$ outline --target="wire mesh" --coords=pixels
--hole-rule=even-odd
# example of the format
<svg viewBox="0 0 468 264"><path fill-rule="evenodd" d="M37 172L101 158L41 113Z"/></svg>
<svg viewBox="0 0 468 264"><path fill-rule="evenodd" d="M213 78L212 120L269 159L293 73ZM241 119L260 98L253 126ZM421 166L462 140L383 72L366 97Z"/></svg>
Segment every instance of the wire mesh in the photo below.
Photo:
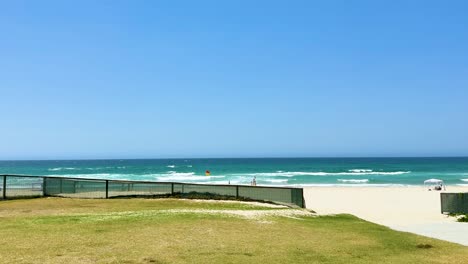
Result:
<svg viewBox="0 0 468 264"><path fill-rule="evenodd" d="M239 186L239 196L242 197L258 200L273 201L285 203L293 203L292 194L292 189L286 188L276 188L266 187L254 186L256 187L250 186Z"/></svg>
<svg viewBox="0 0 468 264"><path fill-rule="evenodd" d="M468 213L468 193L441 193L441 209L442 213Z"/></svg>
<svg viewBox="0 0 468 264"><path fill-rule="evenodd" d="M43 178L39 177L23 177L3 176L6 177L5 196L8 197L35 197L43 195ZM3 178L2 180L2 186L3 184ZM2 188L2 194L3 192L3 186Z"/></svg>
<svg viewBox="0 0 468 264"><path fill-rule="evenodd" d="M85 180L77 179L55 178L47 178L46 176L45 181L46 189L45 194L51 196L56 196L76 198L106 198L106 184L105 180Z"/></svg>
<svg viewBox="0 0 468 264"><path fill-rule="evenodd" d="M174 184L174 192L187 193L207 193L219 195L224 196L236 196L236 186L220 186L212 185L190 184L181 184L177 183L179 184Z"/></svg>
<svg viewBox="0 0 468 264"><path fill-rule="evenodd" d="M127 181L94 179L67 178L40 176L1 175L0 181L0 186L2 197L19 197L40 196L44 195L49 196L56 196L78 198L104 198L124 196L153 196L175 194L190 194L215 195L242 199L261 200L291 204L294 204L300 207L304 207L303 196L303 190L299 188L275 187L250 186L236 185L216 185L162 182L149 182ZM3 181L6 186L5 191L3 191Z"/></svg>
<svg viewBox="0 0 468 264"><path fill-rule="evenodd" d="M129 182L125 182L109 181L108 190L108 197L129 196L136 196L140 195L147 196L159 195L170 194L172 189L170 183L145 183Z"/></svg>

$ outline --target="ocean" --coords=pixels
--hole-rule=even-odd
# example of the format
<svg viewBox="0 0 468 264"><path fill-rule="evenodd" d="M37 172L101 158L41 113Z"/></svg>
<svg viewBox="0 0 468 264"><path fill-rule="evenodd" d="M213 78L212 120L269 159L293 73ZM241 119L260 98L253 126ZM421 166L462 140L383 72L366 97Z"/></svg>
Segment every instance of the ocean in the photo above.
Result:
<svg viewBox="0 0 468 264"><path fill-rule="evenodd" d="M255 176L258 185L281 186L390 186L423 185L424 180L432 178L442 179L448 185L468 186L468 157L456 158L249 158L197 159L130 159L98 160L58 160L36 161L0 161L0 174L44 175L68 177L160 181L215 184L249 184ZM205 175L206 170L210 170L210 176Z"/></svg>

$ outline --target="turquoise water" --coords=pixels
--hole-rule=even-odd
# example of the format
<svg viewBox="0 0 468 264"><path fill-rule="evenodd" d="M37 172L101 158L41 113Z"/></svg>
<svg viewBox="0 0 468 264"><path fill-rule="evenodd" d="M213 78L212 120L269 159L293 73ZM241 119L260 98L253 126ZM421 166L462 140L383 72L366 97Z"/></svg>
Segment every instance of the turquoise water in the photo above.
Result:
<svg viewBox="0 0 468 264"><path fill-rule="evenodd" d="M42 161L0 161L0 174L50 175L54 176L92 178L115 179L206 183L225 184L248 184L255 177L259 185L271 185L314 186L319 185L330 186L380 186L403 185L422 185L424 180L431 178L443 179L448 185L457 185L468 186L468 158L266 158L262 159L152 159L130 160L74 160ZM205 170L211 170L211 176L205 176Z"/></svg>

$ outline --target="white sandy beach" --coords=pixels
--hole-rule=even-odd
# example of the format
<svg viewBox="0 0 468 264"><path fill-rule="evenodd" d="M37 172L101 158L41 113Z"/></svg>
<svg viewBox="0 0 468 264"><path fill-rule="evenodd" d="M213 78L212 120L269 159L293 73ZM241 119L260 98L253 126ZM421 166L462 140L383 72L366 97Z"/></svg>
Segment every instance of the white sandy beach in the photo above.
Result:
<svg viewBox="0 0 468 264"><path fill-rule="evenodd" d="M319 214L329 214L348 213L369 221L390 227L392 229L409 232L462 244L468 246L468 223L460 223L455 221L454 218L441 214L440 199L440 192L436 191L429 191L422 187L304 187L304 196L306 203L306 207L315 211ZM468 192L468 187L452 186L448 186L446 192Z"/></svg>

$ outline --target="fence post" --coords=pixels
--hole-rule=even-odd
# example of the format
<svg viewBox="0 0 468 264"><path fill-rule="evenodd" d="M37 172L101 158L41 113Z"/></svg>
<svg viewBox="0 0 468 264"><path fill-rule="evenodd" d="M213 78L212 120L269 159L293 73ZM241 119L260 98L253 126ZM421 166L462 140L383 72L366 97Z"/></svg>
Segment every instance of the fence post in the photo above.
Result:
<svg viewBox="0 0 468 264"><path fill-rule="evenodd" d="M6 180L7 176L5 174L3 177L3 199L6 199Z"/></svg>
<svg viewBox="0 0 468 264"><path fill-rule="evenodd" d="M107 200L108 196L108 190L109 182L110 181L106 180L106 193L105 197Z"/></svg>
<svg viewBox="0 0 468 264"><path fill-rule="evenodd" d="M443 212L444 210L443 211L444 203L444 198L442 194L443 193L440 193L441 207L441 214L445 213Z"/></svg>
<svg viewBox="0 0 468 264"><path fill-rule="evenodd" d="M296 201L295 197L296 199L296 194L294 189L290 189L291 197L291 203L295 204L297 205Z"/></svg>
<svg viewBox="0 0 468 264"><path fill-rule="evenodd" d="M237 184L236 189L236 199L239 199L239 187Z"/></svg>
<svg viewBox="0 0 468 264"><path fill-rule="evenodd" d="M174 183L171 183L171 195L175 194L174 193Z"/></svg>
<svg viewBox="0 0 468 264"><path fill-rule="evenodd" d="M46 191L46 179L47 178L43 177L43 186L42 184L43 192L43 196L46 196L47 192Z"/></svg>

